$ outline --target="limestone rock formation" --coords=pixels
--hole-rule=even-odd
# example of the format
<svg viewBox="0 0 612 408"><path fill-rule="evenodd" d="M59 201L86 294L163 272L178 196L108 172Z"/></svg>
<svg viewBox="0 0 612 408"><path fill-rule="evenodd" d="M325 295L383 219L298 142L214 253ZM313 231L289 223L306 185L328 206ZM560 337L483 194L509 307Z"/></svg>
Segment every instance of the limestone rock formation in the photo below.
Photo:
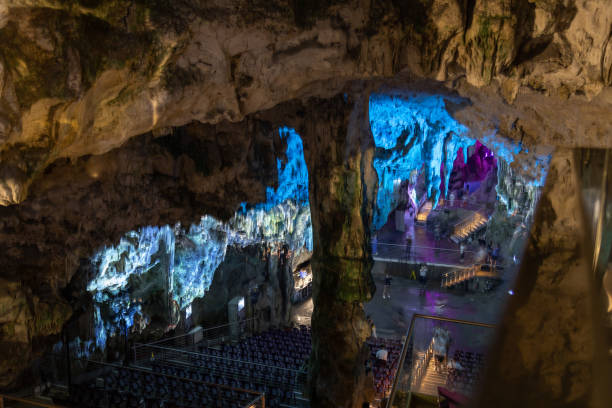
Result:
<svg viewBox="0 0 612 408"><path fill-rule="evenodd" d="M234 0L230 2L93 0L37 1L11 1L0 10L0 36L3 45L0 60L0 205L22 202L31 184L55 159L103 153L140 134L197 120L202 122L239 121L247 115L292 99L312 95L325 96L341 90L347 80L391 77L403 72L411 78L432 78L470 98L480 107L463 109L456 117L471 126L482 121L487 128L497 127L512 137L555 144L573 144L576 134L591 146L610 143L610 123L602 118L610 107L612 10L606 0L495 0L411 0L265 1ZM567 112L559 122L558 107L562 105Z"/></svg>
<svg viewBox="0 0 612 408"><path fill-rule="evenodd" d="M375 286L371 275L372 261L369 240L376 189L377 177L372 164L374 145L368 122L368 93L347 104L338 98L327 104L321 113L308 122L304 132L306 160L311 169L310 190L314 248L311 264L313 269L313 295L314 309L312 318L313 348L311 359L311 400L316 407L359 407L366 400L365 363L369 351L364 341L372 332L366 320L363 303L371 299Z"/></svg>
<svg viewBox="0 0 612 408"><path fill-rule="evenodd" d="M612 8L607 0L177 0L14 0L0 4L0 254L3 308L0 312L0 376L5 386L56 338L70 311L57 300L83 259L137 226L192 221L206 213L223 218L234 212L240 202L261 202L276 173L274 127L293 125L304 138L309 168L315 248L312 264L315 275L314 350L312 362L312 398L321 406L356 406L363 397L357 393L363 381L363 341L369 333L361 305L372 293L367 242L375 185L367 127L366 100L369 90L426 91L463 97L463 104L446 103L447 110L481 139L494 132L529 147L612 147ZM550 389L561 396L557 382Z"/></svg>
<svg viewBox="0 0 612 408"><path fill-rule="evenodd" d="M0 349L7 354L0 359L0 386L11 384L35 358L57 340L63 324L73 312L65 299L81 298L82 293L71 293L73 287L81 289L88 284L71 284L72 279L81 281L85 276L75 275L77 270L86 271L91 256L103 246L114 243L126 232L145 225L159 225L180 222L188 226L206 213L225 219L230 217L241 202L257 202L265 200L265 185L274 185L276 168L273 138L267 127L256 132L259 136L243 138L243 125L221 125L215 126L196 124L178 130L175 134L154 139L151 135L144 135L104 155L83 157L72 163L66 160L58 161L48 168L46 176L36 182L32 194L21 204L0 208L0 231L2 275L2 297Z"/></svg>
<svg viewBox="0 0 612 408"><path fill-rule="evenodd" d="M532 406L597 406L591 399L594 383L593 360L596 349L593 344L597 328L593 326L593 312L589 291L588 266L580 255L580 244L588 238L583 235L578 186L574 167L577 163L569 150L562 150L553 159L547 182L522 264L522 270L502 326L498 344L491 356L497 364L492 364L478 406L491 406L510 407L520 403ZM495 381L503 377L503 382ZM500 400L502 394L507 396Z"/></svg>

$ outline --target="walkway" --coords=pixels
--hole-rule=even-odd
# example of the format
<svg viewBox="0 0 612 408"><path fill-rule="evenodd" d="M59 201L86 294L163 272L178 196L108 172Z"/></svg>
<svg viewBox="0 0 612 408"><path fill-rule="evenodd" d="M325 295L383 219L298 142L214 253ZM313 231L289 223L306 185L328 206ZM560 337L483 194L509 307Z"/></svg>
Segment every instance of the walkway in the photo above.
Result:
<svg viewBox="0 0 612 408"><path fill-rule="evenodd" d="M440 279L429 279L425 294L421 296L419 283L408 278L393 276L390 291L391 299L382 299L386 262L376 262L373 271L373 275L377 288L376 292L372 300L365 305L366 313L371 316L376 326L377 334L384 337L400 337L405 335L408 330L413 313L442 316L452 318L496 324L503 309L509 297L508 291L512 284L514 272L508 270L500 286L487 293L475 293L458 290L440 289Z"/></svg>
<svg viewBox="0 0 612 408"><path fill-rule="evenodd" d="M372 253L375 261L394 262L413 264L425 263L429 265L459 268L466 268L477 262L478 246L475 242L466 246L465 255L462 263L459 244L446 237L436 241L433 234L420 224L414 225L414 239L412 243L412 248L408 251L403 231L396 231L394 217L390 216L385 225L378 231L376 244L372 243ZM476 213L472 208L459 207L462 211ZM479 222L478 226L485 226Z"/></svg>

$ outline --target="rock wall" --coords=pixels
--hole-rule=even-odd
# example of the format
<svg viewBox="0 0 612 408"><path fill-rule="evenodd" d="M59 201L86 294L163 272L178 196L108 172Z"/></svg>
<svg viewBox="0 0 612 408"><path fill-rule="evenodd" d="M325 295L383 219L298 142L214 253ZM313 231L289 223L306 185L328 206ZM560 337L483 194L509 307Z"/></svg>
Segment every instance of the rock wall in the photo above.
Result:
<svg viewBox="0 0 612 408"><path fill-rule="evenodd" d="M0 54L0 205L23 202L34 182L55 159L105 153L137 135L197 120L206 123L243 120L246 116L296 98L333 95L354 79L394 78L401 87L420 78L441 81L445 87L471 99L472 103L455 109L454 116L470 128L485 133L495 128L516 139L543 144L576 145L605 146L611 144L612 125L604 119L612 104L612 46L611 35L612 11L607 0L409 0L259 1L235 0L226 2L117 0L105 2L93 0L20 0L0 7L0 38L5 45Z"/></svg>
<svg viewBox="0 0 612 408"><path fill-rule="evenodd" d="M553 158L547 181L534 222L512 298L502 321L498 342L490 354L492 361L482 389L483 393L476 406L485 407L493 405L501 407L530 406L552 407L567 406L602 406L593 399L594 393L595 341L597 328L594 324L591 289L587 261L582 256L584 243L588 241L582 225L579 187L577 183L572 152L568 150L558 150Z"/></svg>
<svg viewBox="0 0 612 408"><path fill-rule="evenodd" d="M312 318L313 348L310 364L310 398L315 407L361 407L364 400L369 400L371 388L365 385L365 361L369 352L364 340L371 334L371 328L366 321L363 303L372 297L375 287L371 274L372 260L369 240L377 179L372 163L375 148L368 121L368 98L366 92L363 97L345 102L341 97L328 102L319 102L324 108L306 123L304 130L305 155L310 171L310 196L314 246L311 262L313 273L313 296L314 308Z"/></svg>
<svg viewBox="0 0 612 408"><path fill-rule="evenodd" d="M228 323L228 302L239 295L244 297L249 317L255 317L258 326L253 328L258 331L274 327L286 327L289 323L291 308L290 297L293 286L292 274L288 263L281 263L278 254L273 254L266 260L260 246L251 246L241 250L234 248L229 249L224 260L215 273L209 292L202 298L197 298L193 304L193 323L208 327ZM249 290L254 287L258 287L258 294L257 301L252 303Z"/></svg>
<svg viewBox="0 0 612 408"><path fill-rule="evenodd" d="M0 208L0 241L5 250L1 251L3 301L0 316L1 329L0 348L5 355L0 360L0 386L10 385L35 357L46 351L58 340L61 328L72 312L71 306L80 309L79 298L88 283L84 277L88 270L89 258L105 245L114 244L124 234L141 226L181 223L188 225L198 221L203 214L211 214L221 219L230 218L242 202L265 202L265 186L275 184L276 164L273 132L270 127L258 128L260 124L251 124L252 137L244 138L245 125L192 125L178 130L172 135L156 138L146 134L104 155L84 157L74 161L60 160L53 164L37 182L31 195L22 204Z"/></svg>
<svg viewBox="0 0 612 408"><path fill-rule="evenodd" d="M45 345L40 339L58 331L69 312L45 306L62 304L57 299L82 258L138 226L181 222L188 225L205 213L227 219L242 201L262 202L275 173L274 148L270 134L274 126L292 126L305 136L315 236L313 267L315 275L314 353L312 363L312 397L319 406L356 406L361 400L363 341L368 333L361 304L371 296L367 239L375 178L370 167L365 93L362 88L348 92L350 103L331 97L366 82L381 92L396 88L456 95L464 99L461 103L444 102L452 115L480 139L495 131L525 145L612 147L612 10L608 0L335 0L330 2L294 0L175 1L19 0L0 5L0 230L2 277L8 292L2 314L2 350L19 350L19 359L2 360L0 375L7 384ZM583 401L584 388L578 383L567 396L550 377L559 370L541 371L527 359L508 363L513 384L526 384L517 375L522 370L537 374L530 386L546 386L558 401ZM536 275L555 294L557 277L545 268ZM165 135L171 127L195 121L203 122L157 140L142 134ZM564 233L565 223L558 224L561 247L576 240ZM541 256L551 262L553 239ZM530 328L513 338L518 345ZM569 365L583 374L584 363ZM549 360L559 357L542 350ZM559 343L551 348L563 355Z"/></svg>

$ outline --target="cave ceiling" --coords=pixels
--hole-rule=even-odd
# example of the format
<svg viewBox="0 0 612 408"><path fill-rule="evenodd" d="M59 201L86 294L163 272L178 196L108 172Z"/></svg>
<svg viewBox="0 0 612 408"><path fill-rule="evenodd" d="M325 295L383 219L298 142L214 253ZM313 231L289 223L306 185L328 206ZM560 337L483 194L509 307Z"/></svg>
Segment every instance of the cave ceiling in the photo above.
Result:
<svg viewBox="0 0 612 408"><path fill-rule="evenodd" d="M204 123L239 122L251 114L298 99L325 98L354 88L355 81L369 84L357 92L385 89L419 89L459 95L469 102L448 107L457 120L472 130L477 137L494 129L505 136L530 145L609 147L612 143L612 89L612 11L607 0L432 0L394 1L390 0L282 1L168 1L26 0L0 4L0 35L3 44L0 54L0 205L11 205L25 200L34 180L45 174L45 168L58 159L105 153L135 136L152 131L163 135L170 128L196 121Z"/></svg>

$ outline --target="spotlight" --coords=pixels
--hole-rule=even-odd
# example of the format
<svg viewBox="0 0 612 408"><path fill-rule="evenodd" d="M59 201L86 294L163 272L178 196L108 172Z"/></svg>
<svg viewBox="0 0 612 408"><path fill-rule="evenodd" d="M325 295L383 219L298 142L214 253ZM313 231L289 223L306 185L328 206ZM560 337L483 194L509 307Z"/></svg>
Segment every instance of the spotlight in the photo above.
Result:
<svg viewBox="0 0 612 408"><path fill-rule="evenodd" d="M509 290L508 293L510 295L514 295L514 291L513 290Z"/></svg>

